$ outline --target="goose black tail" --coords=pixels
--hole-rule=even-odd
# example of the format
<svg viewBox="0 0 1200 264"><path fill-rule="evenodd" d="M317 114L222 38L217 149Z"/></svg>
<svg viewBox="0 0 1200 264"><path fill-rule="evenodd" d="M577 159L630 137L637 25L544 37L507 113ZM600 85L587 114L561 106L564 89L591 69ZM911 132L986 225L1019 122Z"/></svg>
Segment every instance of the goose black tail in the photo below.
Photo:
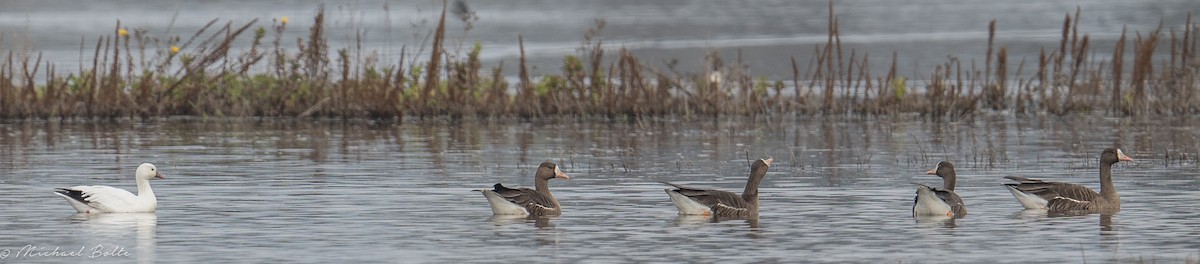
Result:
<svg viewBox="0 0 1200 264"><path fill-rule="evenodd" d="M55 189L55 193L65 196L82 203L87 204L87 201L84 199L82 191L60 188Z"/></svg>

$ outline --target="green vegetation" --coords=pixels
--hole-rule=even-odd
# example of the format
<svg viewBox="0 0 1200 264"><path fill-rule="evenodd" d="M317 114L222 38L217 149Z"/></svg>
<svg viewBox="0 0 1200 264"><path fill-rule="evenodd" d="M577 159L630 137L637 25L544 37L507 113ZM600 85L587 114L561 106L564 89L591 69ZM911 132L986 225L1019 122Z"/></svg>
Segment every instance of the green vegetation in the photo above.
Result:
<svg viewBox="0 0 1200 264"><path fill-rule="evenodd" d="M324 10L318 12L306 38L296 48L285 48L280 41L288 25L286 18L272 21L270 27L261 27L257 21L236 25L213 20L189 38L154 38L141 31L128 32L118 24L113 34L95 39L91 63L63 77L38 55L6 48L6 64L0 65L0 118L30 119L159 117L180 115L209 116L323 117L397 119L408 117L530 117L557 116L624 117L839 114L884 115L915 113L935 118L959 118L989 111L1022 114L1062 114L1103 111L1112 115L1184 115L1200 113L1200 63L1197 59L1198 30L1189 15L1182 32L1163 32L1163 27L1130 38L1123 32L1111 54L1093 49L1088 36L1077 31L1080 11L1065 16L1060 46L1042 51L1030 70L1023 58L1012 75L1005 46L994 44L995 22L990 23L986 59L983 70L952 57L936 66L928 76L899 76L895 53L886 75L872 74L868 55L842 48L837 18L830 3L828 42L813 48L814 58L804 70L792 59L793 77L789 92L787 82L748 75L750 66L739 61L726 65L715 52L708 55L708 70L702 75L681 73L671 65L664 70L645 65L627 49L608 50L596 37L605 25L601 19L585 34L581 52L564 56L560 74L530 77L522 38L517 83L506 82L504 63L489 70L482 69L480 58L481 45L476 43L462 56L450 56L445 49L446 11L441 13L424 61L402 58L395 64L381 63L375 55L353 48L330 49L326 40ZM230 47L250 37L250 48L235 54ZM461 16L470 26L473 16Z"/></svg>

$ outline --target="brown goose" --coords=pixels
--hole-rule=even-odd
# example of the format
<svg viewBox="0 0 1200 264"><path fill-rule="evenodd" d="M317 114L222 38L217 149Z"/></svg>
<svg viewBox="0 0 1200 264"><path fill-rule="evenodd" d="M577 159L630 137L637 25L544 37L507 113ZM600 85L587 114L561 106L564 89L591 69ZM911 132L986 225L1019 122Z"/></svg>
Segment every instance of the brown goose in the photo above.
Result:
<svg viewBox="0 0 1200 264"><path fill-rule="evenodd" d="M923 185L918 186L917 195L914 200L913 213L914 217L927 216L939 216L943 215L948 217L961 218L967 214L963 201L954 191L956 183L956 174L952 163L945 161L937 163L937 167L926 172L929 175L937 175L943 179L943 188L939 189Z"/></svg>
<svg viewBox="0 0 1200 264"><path fill-rule="evenodd" d="M522 215L545 216L555 216L561 214L561 206L551 193L548 186L548 181L553 178L570 179L568 175L560 171L557 165L548 161L542 163L535 172L535 189L523 188L508 188L499 183L495 184L493 190L480 190L488 200L494 215Z"/></svg>
<svg viewBox="0 0 1200 264"><path fill-rule="evenodd" d="M1120 149L1108 148L1103 151L1100 156L1100 176L1101 186L1099 194L1088 187L1076 184L1057 182L1049 182L1016 176L1010 176L1004 177L1019 182L1017 183L1004 184L1023 206L1028 209L1043 209L1053 212L1060 212L1113 213L1120 210L1120 198L1112 182L1112 165L1121 161L1133 161L1133 159L1125 155Z"/></svg>
<svg viewBox="0 0 1200 264"><path fill-rule="evenodd" d="M742 196L727 191L691 188L667 182L662 182L677 188L665 190L682 215L694 215L738 217L753 217L758 215L758 188L774 159L759 159L752 164L748 181Z"/></svg>

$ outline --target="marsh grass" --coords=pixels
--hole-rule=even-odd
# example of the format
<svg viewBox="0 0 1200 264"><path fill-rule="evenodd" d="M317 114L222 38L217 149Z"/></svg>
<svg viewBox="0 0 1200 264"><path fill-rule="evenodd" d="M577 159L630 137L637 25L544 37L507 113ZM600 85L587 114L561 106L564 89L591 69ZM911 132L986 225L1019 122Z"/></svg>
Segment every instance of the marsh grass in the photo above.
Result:
<svg viewBox="0 0 1200 264"><path fill-rule="evenodd" d="M388 119L441 117L464 118L564 116L610 118L835 114L884 115L915 113L933 119L961 119L985 112L1044 115L1103 112L1113 115L1184 115L1200 113L1200 63L1197 59L1197 30L1190 14L1181 29L1161 25L1149 32L1122 33L1111 52L1097 50L1088 35L1078 31L1080 11L1065 15L1059 47L1042 50L1028 74L1024 57L1014 64L1004 45L995 41L996 21L989 22L984 65L951 57L929 69L907 69L902 72L929 72L921 76L903 76L894 52L886 74L873 73L869 54L842 47L839 23L831 1L829 8L827 43L812 47L813 59L804 65L792 57L790 86L784 81L752 76L740 53L728 64L715 51L708 53L702 74L691 74L671 63L659 68L643 62L629 49L606 47L601 37L605 24L601 19L584 33L578 53L565 55L559 73L530 77L523 37L518 36L520 51L515 84L507 82L505 62L486 70L480 60L481 45L447 45L447 5L443 5L427 46L419 47L416 55L391 62L381 60L378 52L362 51L363 31L356 32L354 46L332 49L327 42L324 7L319 9L307 34L295 47L284 47L282 37L289 28L285 20L272 20L267 27L255 20L242 24L213 20L189 37L156 37L138 29L129 35L118 22L113 32L80 44L91 52L90 62L64 75L35 51L4 46L0 68L0 118L20 119L153 117L182 115L197 116L324 117ZM456 2L452 18L465 21L464 37L476 18L465 5ZM233 45L249 38L250 47L234 52Z"/></svg>

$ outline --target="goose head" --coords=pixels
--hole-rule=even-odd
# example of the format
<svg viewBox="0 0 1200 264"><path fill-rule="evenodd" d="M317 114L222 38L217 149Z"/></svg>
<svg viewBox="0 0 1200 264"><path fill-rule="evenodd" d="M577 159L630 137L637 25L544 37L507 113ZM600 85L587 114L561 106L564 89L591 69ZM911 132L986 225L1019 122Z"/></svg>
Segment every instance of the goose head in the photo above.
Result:
<svg viewBox="0 0 1200 264"><path fill-rule="evenodd" d="M570 179L570 177L561 171L557 165L551 162L547 161L542 163L537 170L535 176L537 180L547 180L557 178L566 179Z"/></svg>
<svg viewBox="0 0 1200 264"><path fill-rule="evenodd" d="M947 161L940 161L935 168L930 170L925 173L928 175L935 175L944 179L946 177L950 175L954 174L954 167L951 162Z"/></svg>
<svg viewBox="0 0 1200 264"><path fill-rule="evenodd" d="M156 166L150 163L142 163L137 169L135 173L137 179L142 180L161 179L165 179L164 175L158 172Z"/></svg>
<svg viewBox="0 0 1200 264"><path fill-rule="evenodd" d="M773 158L766 159L759 159L754 162L751 167L752 175L764 175L773 162Z"/></svg>
<svg viewBox="0 0 1200 264"><path fill-rule="evenodd" d="M1133 159L1127 156L1118 148L1106 148L1102 153L1099 161L1103 164L1114 164L1121 161L1133 161Z"/></svg>

